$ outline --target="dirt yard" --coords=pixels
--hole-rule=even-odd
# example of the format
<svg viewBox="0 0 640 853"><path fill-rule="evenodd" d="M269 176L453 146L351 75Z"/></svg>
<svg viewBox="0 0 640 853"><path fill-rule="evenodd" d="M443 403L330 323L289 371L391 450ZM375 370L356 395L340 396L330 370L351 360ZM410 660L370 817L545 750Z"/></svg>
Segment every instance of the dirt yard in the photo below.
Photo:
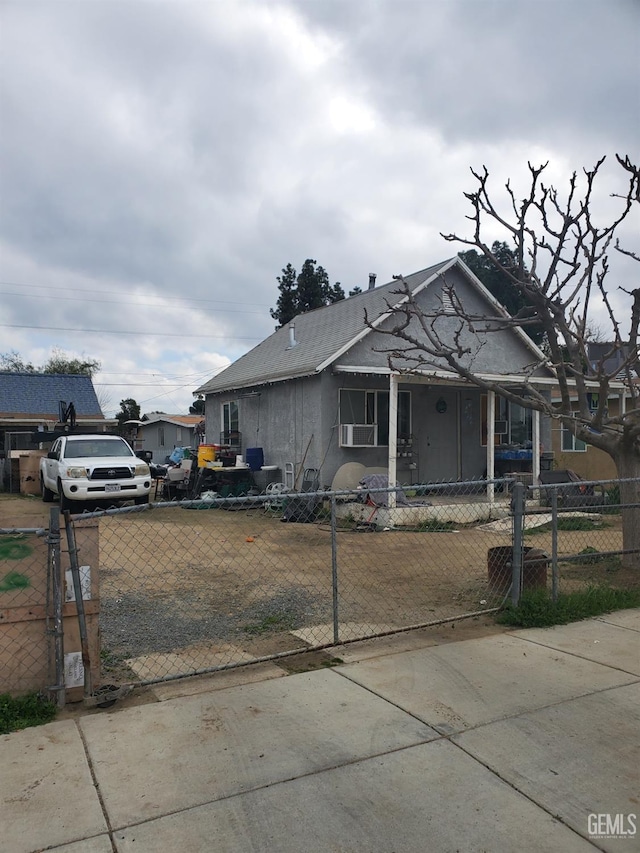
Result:
<svg viewBox="0 0 640 853"><path fill-rule="evenodd" d="M340 642L498 607L508 593L508 568L505 585L488 576L489 549L510 546L509 525L447 525L442 529L372 531L352 529L337 532L334 562L328 518L311 524L283 523L260 508L232 510L171 507L105 517L100 520L100 590L104 664L126 664L143 680L220 664L224 665L278 652L327 644L334 639L334 603L337 609ZM561 590L600 581L623 585L630 581L614 559L597 559L597 553L621 548L620 517L606 516L584 524L587 529L560 531L559 555L586 553L584 561L561 563ZM37 499L0 496L0 528L47 526L50 507ZM540 528L526 533L525 544L551 554L551 533Z"/></svg>

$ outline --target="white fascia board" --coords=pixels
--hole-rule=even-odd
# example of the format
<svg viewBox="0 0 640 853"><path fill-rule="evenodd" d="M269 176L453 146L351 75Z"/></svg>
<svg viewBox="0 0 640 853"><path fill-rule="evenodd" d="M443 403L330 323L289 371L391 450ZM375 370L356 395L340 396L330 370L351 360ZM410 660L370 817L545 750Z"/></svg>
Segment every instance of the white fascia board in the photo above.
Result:
<svg viewBox="0 0 640 853"><path fill-rule="evenodd" d="M472 384L456 373L442 370L425 371L418 371L407 373L395 370L393 373L404 379L418 381L422 380L426 382L437 380L444 382L450 381L468 385ZM484 374L478 373L478 377L483 380L491 382L500 382L521 385L525 384L549 386L558 384L556 379L552 377L534 377L527 379L519 374ZM346 365L334 367L336 372L378 375L389 375L392 371L387 367L373 368L369 366L360 366Z"/></svg>
<svg viewBox="0 0 640 853"><path fill-rule="evenodd" d="M369 327L365 326L360 332L319 365L316 368L316 372L320 373L334 362L372 331ZM412 292L415 296L455 264L456 259L454 258L440 266L438 271L431 276L415 288ZM374 329L378 327L383 321L392 315L392 311L386 311L371 322ZM408 297L404 296L393 306L394 310L406 302Z"/></svg>
<svg viewBox="0 0 640 853"><path fill-rule="evenodd" d="M45 423L54 425L59 423L57 416L51 415L37 417L0 417L0 424L7 426L20 426L26 424L36 424ZM114 426L119 423L117 419L108 419L96 417L76 417L76 424L79 426L87 426L95 424L102 426Z"/></svg>
<svg viewBox="0 0 640 853"><path fill-rule="evenodd" d="M233 385L205 392L205 396L212 396L222 394L228 394L239 393L249 388L262 387L315 375L316 371L312 369L306 369L298 373L294 373L257 380L253 380L244 384Z"/></svg>
<svg viewBox="0 0 640 853"><path fill-rule="evenodd" d="M151 420L146 421L141 424L140 428L155 425L159 423L165 423L188 429L194 429L197 424L191 424L187 423L167 417L160 416Z"/></svg>
<svg viewBox="0 0 640 853"><path fill-rule="evenodd" d="M443 383L450 382L467 385L473 384L455 372L440 370L427 370L405 373L396 370L392 371L387 367L379 367L348 365L341 365L334 368L336 373L379 375L384 376L393 372L407 382L413 381L420 382L439 381ZM533 377L527 378L519 374L492 374L478 373L478 378L493 383L507 383L521 386L526 385L539 386L558 386L558 380L554 377ZM612 382L609 387L611 391L624 391L627 387L621 382ZM597 391L600 384L594 380L585 379L585 385ZM575 386L575 381L569 381L569 385Z"/></svg>

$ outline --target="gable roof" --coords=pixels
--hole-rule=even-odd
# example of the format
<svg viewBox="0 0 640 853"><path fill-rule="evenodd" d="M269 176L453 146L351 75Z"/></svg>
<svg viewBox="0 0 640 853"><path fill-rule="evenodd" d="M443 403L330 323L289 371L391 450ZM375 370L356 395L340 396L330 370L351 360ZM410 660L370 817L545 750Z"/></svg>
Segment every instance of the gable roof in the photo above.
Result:
<svg viewBox="0 0 640 853"><path fill-rule="evenodd" d="M74 403L77 417L89 417L95 419L104 419L91 378L84 375L60 374L21 373L0 371L0 417L9 416L19 416L31 418L59 419L59 402Z"/></svg>
<svg viewBox="0 0 640 853"><path fill-rule="evenodd" d="M398 281L393 281L332 304L296 316L292 322L281 328L196 390L194 394L216 393L306 376L321 372L371 331L364 323L365 310L370 322L375 323L388 314L388 304L400 304L403 299L393 292L398 289ZM404 277L405 281L414 294L453 267L458 267L471 282L493 306L498 313L508 316L506 310L457 256ZM545 357L527 335L518 326L514 330L538 357ZM293 324L296 343L290 347L290 329Z"/></svg>

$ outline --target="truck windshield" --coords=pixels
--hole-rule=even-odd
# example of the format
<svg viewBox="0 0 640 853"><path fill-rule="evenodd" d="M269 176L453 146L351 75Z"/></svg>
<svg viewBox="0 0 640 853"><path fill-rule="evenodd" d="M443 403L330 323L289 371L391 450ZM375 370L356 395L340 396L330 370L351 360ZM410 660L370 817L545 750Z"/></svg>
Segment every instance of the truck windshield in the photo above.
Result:
<svg viewBox="0 0 640 853"><path fill-rule="evenodd" d="M126 442L122 440L115 441L111 440L92 439L94 440L71 441L67 442L65 449L65 458L104 457L115 457L134 456L134 453Z"/></svg>

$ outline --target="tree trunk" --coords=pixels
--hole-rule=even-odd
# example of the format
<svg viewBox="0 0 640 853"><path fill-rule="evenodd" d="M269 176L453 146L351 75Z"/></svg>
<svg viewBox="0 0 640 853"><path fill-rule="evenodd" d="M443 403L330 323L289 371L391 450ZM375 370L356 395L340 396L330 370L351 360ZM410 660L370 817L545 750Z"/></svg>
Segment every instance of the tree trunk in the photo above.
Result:
<svg viewBox="0 0 640 853"><path fill-rule="evenodd" d="M631 482L620 482L620 501L622 505L623 549L631 553L623 554L623 567L640 570L640 455L634 447L627 448L623 446L617 455L616 461L620 480L631 480Z"/></svg>

